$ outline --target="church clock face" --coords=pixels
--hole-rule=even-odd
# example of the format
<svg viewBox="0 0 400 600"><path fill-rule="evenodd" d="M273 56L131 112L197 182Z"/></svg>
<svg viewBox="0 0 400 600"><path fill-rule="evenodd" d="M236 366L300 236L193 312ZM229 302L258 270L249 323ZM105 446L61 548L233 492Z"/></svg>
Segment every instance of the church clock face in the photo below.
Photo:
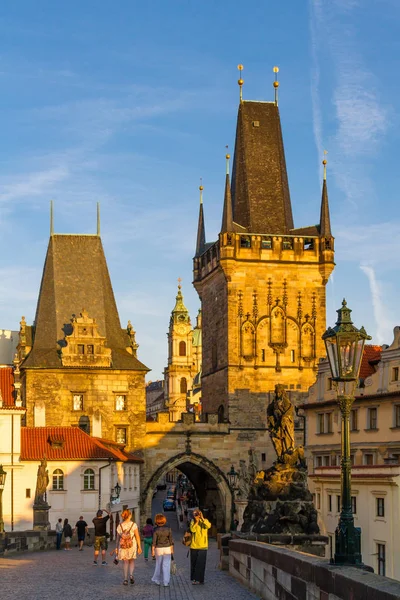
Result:
<svg viewBox="0 0 400 600"><path fill-rule="evenodd" d="M185 321L185 316L183 315L179 315L178 318L178 320L182 322L183 321Z"/></svg>
<svg viewBox="0 0 400 600"><path fill-rule="evenodd" d="M177 332L182 335L186 333L186 327L183 325L181 325L177 327Z"/></svg>

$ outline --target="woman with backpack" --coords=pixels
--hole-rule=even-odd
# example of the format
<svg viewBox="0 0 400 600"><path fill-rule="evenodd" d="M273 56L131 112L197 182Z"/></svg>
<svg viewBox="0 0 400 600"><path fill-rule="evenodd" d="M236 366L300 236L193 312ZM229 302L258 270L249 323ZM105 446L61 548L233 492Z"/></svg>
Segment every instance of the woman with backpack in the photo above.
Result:
<svg viewBox="0 0 400 600"><path fill-rule="evenodd" d="M73 534L71 525L69 523L67 518L66 517L64 521L63 532L65 543L64 551L65 550L70 550L70 544L71 538Z"/></svg>
<svg viewBox="0 0 400 600"><path fill-rule="evenodd" d="M167 520L164 514L157 514L155 520L156 528L153 535L152 550L152 556L156 558L156 565L154 574L151 580L159 587L162 583L164 587L168 587L170 581L171 559L173 552L173 545L172 532L171 528L166 526Z"/></svg>
<svg viewBox="0 0 400 600"><path fill-rule="evenodd" d="M133 585L135 581L133 576L134 568L134 562L137 557L137 555L142 553L140 537L138 528L135 522L130 519L132 515L130 510L124 510L121 516L122 520L117 529L117 534L116 551L118 554L118 559L123 561L124 575L123 585L128 585L128 570L130 583Z"/></svg>
<svg viewBox="0 0 400 600"><path fill-rule="evenodd" d="M154 529L153 522L151 518L146 519L146 524L143 528L142 532L144 543L144 558L147 563L148 560L148 555L152 545ZM155 557L152 558L155 559Z"/></svg>

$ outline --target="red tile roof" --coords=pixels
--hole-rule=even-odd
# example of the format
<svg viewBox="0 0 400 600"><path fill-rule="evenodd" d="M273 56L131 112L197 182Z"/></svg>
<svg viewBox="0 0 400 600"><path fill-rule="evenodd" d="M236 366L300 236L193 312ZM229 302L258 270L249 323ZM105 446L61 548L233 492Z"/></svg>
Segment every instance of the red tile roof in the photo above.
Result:
<svg viewBox="0 0 400 600"><path fill-rule="evenodd" d="M14 386L13 367L0 367L0 388L1 396L3 401L3 405L8 405L6 406L14 405L14 400L13 393L14 389L13 384Z"/></svg>
<svg viewBox="0 0 400 600"><path fill-rule="evenodd" d="M375 365L380 361L381 357L382 347L378 345L365 345L364 348L363 356L360 368L360 373L359 375L360 379L365 379L374 373L375 373Z"/></svg>
<svg viewBox="0 0 400 600"><path fill-rule="evenodd" d="M77 427L21 427L21 460L41 460L45 455L47 460L110 460L143 463L142 459L123 450L123 446L111 441L92 437Z"/></svg>

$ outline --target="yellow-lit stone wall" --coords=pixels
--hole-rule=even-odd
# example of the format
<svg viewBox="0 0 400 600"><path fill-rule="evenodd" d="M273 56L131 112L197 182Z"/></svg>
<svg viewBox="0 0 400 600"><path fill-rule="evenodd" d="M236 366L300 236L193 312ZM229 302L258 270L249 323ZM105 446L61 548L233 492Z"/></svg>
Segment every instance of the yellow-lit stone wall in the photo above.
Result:
<svg viewBox="0 0 400 600"><path fill-rule="evenodd" d="M26 369L23 376L22 384L23 396L27 410L26 421L27 426L39 425L35 420L35 414L40 414L46 421L41 425L52 426L63 426L78 425L80 417L88 415L90 422L90 434L116 441L116 431L118 427L127 429L127 449L142 449L145 432L146 413L144 372L101 369L86 370L72 369ZM83 393L83 411L73 410L73 393ZM116 410L116 395L126 395L126 410Z"/></svg>
<svg viewBox="0 0 400 600"><path fill-rule="evenodd" d="M219 241L203 255L195 260L194 283L202 301L203 319L203 412L216 412L222 404L226 415L231 423L255 428L265 417L266 394L273 389L277 382L300 395L305 393L315 380L318 361L325 353L321 337L326 328L326 284L333 267L333 251L323 249L318 237L310 241L296 237L242 236L238 234L222 234ZM244 237L249 241L250 247L242 247Z"/></svg>

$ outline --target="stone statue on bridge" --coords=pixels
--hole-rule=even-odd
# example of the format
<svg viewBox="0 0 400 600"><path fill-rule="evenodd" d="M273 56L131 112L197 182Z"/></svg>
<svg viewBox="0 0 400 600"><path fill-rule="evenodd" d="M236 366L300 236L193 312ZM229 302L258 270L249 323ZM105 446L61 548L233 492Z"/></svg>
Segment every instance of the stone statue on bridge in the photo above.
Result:
<svg viewBox="0 0 400 600"><path fill-rule="evenodd" d="M45 456L41 461L41 462L38 468L37 477L36 489L35 494L35 498L34 502L35 506L47 505L46 497L45 496L48 484L49 484L49 476L47 468L47 462Z"/></svg>
<svg viewBox="0 0 400 600"><path fill-rule="evenodd" d="M267 411L267 426L279 463L290 462L288 455L292 455L295 449L294 426L294 408L288 397L283 385L277 384L275 387L275 393L273 401L269 405Z"/></svg>

